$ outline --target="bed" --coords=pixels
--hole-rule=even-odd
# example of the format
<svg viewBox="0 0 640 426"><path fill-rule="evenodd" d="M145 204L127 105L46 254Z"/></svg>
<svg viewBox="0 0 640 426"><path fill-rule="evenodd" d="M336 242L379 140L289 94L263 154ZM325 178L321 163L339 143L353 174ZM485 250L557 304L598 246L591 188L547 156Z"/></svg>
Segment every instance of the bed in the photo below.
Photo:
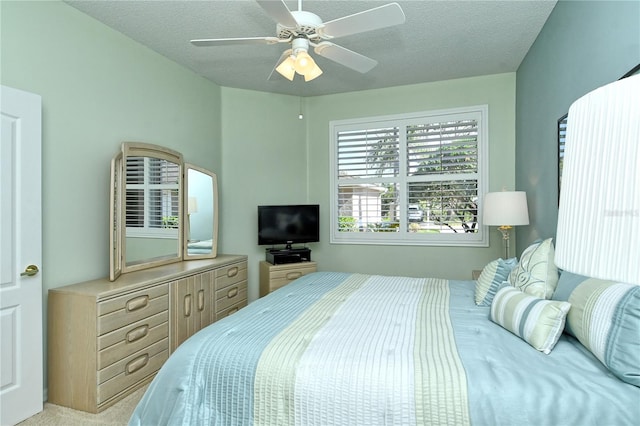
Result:
<svg viewBox="0 0 640 426"><path fill-rule="evenodd" d="M206 254L210 254L212 250L213 244L213 240L209 239L210 240L195 241L189 242L187 246L189 255Z"/></svg>
<svg viewBox="0 0 640 426"><path fill-rule="evenodd" d="M563 332L548 355L489 319L491 307L475 305L476 282L423 278L395 277L319 271L303 277L202 330L179 347L156 376L130 419L130 425L254 425L444 425L633 425L640 416L640 388L618 378L577 339Z"/></svg>

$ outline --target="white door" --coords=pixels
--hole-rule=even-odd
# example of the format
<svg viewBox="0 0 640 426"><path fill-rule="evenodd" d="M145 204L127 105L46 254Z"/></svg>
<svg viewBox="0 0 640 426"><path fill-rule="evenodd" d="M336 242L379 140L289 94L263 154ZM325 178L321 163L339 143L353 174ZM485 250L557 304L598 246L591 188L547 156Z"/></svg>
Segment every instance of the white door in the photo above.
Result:
<svg viewBox="0 0 640 426"><path fill-rule="evenodd" d="M1 358L0 381L0 425L12 425L43 410L42 285L41 273L34 268L41 268L42 247L41 233L41 96L6 87L0 86L1 115L0 174L0 354Z"/></svg>

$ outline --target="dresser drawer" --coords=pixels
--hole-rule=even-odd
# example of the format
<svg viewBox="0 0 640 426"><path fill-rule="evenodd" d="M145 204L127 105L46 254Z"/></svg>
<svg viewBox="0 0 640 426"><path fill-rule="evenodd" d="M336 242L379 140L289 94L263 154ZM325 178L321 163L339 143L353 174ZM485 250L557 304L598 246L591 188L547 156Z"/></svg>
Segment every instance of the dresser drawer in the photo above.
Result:
<svg viewBox="0 0 640 426"><path fill-rule="evenodd" d="M144 319L132 324L104 335L98 338L98 369L102 369L156 342L168 337L168 311L164 311L160 313Z"/></svg>
<svg viewBox="0 0 640 426"><path fill-rule="evenodd" d="M247 295L247 283L246 280L241 282L233 284L222 289L216 291L215 311L218 312L226 309L233 305L240 303L244 300L246 303Z"/></svg>
<svg viewBox="0 0 640 426"><path fill-rule="evenodd" d="M164 311L168 310L168 284L158 286L143 290L102 302L98 303L98 335L102 335L142 319Z"/></svg>
<svg viewBox="0 0 640 426"><path fill-rule="evenodd" d="M221 310L217 311L215 315L215 321L217 321L235 313L245 306L247 306L247 300L245 299L241 301L240 301L236 304Z"/></svg>
<svg viewBox="0 0 640 426"><path fill-rule="evenodd" d="M216 289L220 289L241 281L247 281L247 262L240 262L216 270L215 277L215 285Z"/></svg>
<svg viewBox="0 0 640 426"><path fill-rule="evenodd" d="M102 403L128 387L138 382L149 375L159 370L162 365L168 358L168 339L164 339L156 343L141 351L137 352L106 368L98 371L98 388L97 399L98 405Z"/></svg>

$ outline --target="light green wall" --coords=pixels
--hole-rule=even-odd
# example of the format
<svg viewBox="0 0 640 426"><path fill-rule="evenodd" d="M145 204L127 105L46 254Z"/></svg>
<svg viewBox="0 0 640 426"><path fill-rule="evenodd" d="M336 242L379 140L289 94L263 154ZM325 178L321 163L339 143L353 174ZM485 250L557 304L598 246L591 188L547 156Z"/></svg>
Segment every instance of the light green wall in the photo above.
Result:
<svg viewBox="0 0 640 426"><path fill-rule="evenodd" d="M595 88L616 80L640 62L640 1L567 1L561 0L555 7L541 32L517 71L517 105L516 188L527 192L531 225L517 228L519 252L537 238L554 237L556 232L558 207L557 174L557 120L568 111L570 105L577 99Z"/></svg>
<svg viewBox="0 0 640 426"><path fill-rule="evenodd" d="M222 138L224 142L222 151L223 173L219 176L220 204L220 246L225 253L248 254L249 299L254 300L258 297L259 261L265 259L264 246L257 246L257 206L267 204L303 204L307 202L307 143L305 139L306 118L299 121L300 101L298 97L227 88L222 88Z"/></svg>
<svg viewBox="0 0 640 426"><path fill-rule="evenodd" d="M1 1L1 84L42 95L43 105L42 144L43 285L46 323L46 294L48 289L108 275L109 183L109 166L111 158L118 150L122 141L142 141L166 146L182 152L186 160L212 170L221 169L220 114L220 88L214 84L140 45L61 2L19 2Z"/></svg>

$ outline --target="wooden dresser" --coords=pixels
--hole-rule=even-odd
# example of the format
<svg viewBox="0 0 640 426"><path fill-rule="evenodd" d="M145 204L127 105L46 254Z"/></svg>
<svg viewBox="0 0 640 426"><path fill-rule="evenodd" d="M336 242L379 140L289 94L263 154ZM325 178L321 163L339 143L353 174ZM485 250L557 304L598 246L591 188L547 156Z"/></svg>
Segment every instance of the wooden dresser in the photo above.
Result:
<svg viewBox="0 0 640 426"><path fill-rule="evenodd" d="M317 263L312 261L295 263L274 265L265 261L261 261L259 266L260 274L260 282L259 286L260 298L275 290L288 284L294 280L304 275L317 271Z"/></svg>
<svg viewBox="0 0 640 426"><path fill-rule="evenodd" d="M214 259L184 261L121 275L114 283L105 278L48 290L48 402L94 413L100 412L150 381L171 353L190 336L202 328L234 312L247 305L247 257L238 255L220 255Z"/></svg>

